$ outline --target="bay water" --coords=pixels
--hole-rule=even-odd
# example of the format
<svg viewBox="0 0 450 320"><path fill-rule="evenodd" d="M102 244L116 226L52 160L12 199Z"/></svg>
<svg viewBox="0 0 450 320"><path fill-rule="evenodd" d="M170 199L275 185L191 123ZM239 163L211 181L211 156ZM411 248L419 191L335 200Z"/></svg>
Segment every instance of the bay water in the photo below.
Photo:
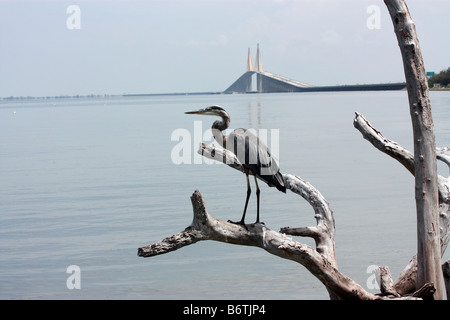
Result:
<svg viewBox="0 0 450 320"><path fill-rule="evenodd" d="M296 174L314 185L330 203L336 222L336 246L339 269L371 292L379 292L373 288L371 265L388 265L395 279L416 252L414 180L411 174L396 161L372 147L353 126L354 112L360 112L384 135L412 151L412 130L406 91L390 92L358 92L118 97L0 101L0 299L329 299L325 287L301 265L270 255L261 249L204 241L158 257L142 258L137 256L137 248L184 230L192 221L191 195L197 188L203 194L208 210L215 218L237 220L241 217L246 194L245 175L222 164L211 164L196 156L199 141L211 143L206 132L216 119L212 117L185 115L184 112L219 104L231 115L231 128L253 128L258 132L267 133L269 147L277 148L281 172ZM290 192L283 194L261 183L261 219L270 229L315 225L313 209L301 198ZM437 146L450 146L450 92L431 92ZM256 217L256 202L254 193L250 200L246 221L253 222ZM77 266L79 288L71 288L73 274L69 266ZM448 168L439 163L439 173L448 177ZM310 238L298 238L302 242L315 246ZM447 249L443 259L450 257Z"/></svg>

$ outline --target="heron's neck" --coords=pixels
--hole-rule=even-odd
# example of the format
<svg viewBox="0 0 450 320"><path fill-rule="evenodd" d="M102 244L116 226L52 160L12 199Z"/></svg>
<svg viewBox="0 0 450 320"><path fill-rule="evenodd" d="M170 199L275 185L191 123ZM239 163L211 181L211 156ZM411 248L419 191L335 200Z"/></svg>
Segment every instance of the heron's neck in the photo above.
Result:
<svg viewBox="0 0 450 320"><path fill-rule="evenodd" d="M226 145L226 138L223 134L222 131L227 129L229 127L230 123L230 119L229 119L222 117L222 121L215 121L212 126L212 132L215 139L222 147Z"/></svg>

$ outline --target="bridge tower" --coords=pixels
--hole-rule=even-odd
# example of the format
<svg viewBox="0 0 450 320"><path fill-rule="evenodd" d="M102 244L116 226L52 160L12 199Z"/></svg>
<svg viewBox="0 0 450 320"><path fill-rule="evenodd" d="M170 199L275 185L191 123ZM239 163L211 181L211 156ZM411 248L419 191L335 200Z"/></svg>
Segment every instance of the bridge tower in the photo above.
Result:
<svg viewBox="0 0 450 320"><path fill-rule="evenodd" d="M258 72L263 73L264 71L261 58L260 50L259 48L259 44L257 44L257 52L256 56L255 71Z"/></svg>
<svg viewBox="0 0 450 320"><path fill-rule="evenodd" d="M311 86L307 84L265 71L263 67L259 45L257 43L257 50L255 64L253 64L251 56L250 48L248 49L247 66L246 72L224 91L226 93L241 93L252 92L252 78L256 73L256 86L255 91L260 93L277 92L294 92L303 91Z"/></svg>
<svg viewBox="0 0 450 320"><path fill-rule="evenodd" d="M334 86L327 86L317 87L276 74L264 70L263 68L259 44L257 44L257 50L255 64L252 63L250 48L248 49L247 64L247 70L224 91L224 93L247 93L252 92L252 79L256 73L256 92L261 93L284 92L313 92L336 91L363 91L386 90L398 90L403 89L406 85L405 83L389 84L356 85Z"/></svg>
<svg viewBox="0 0 450 320"><path fill-rule="evenodd" d="M256 76L256 80L257 88L256 87L257 92L263 92L263 78L261 74L262 73L264 73L260 51L259 46L259 42L257 45L257 50L255 66L255 70L257 74Z"/></svg>
<svg viewBox="0 0 450 320"><path fill-rule="evenodd" d="M247 74L252 74L254 73L253 64L252 62L250 48L248 48L248 52L247 67ZM252 77L250 76L245 79L245 85L244 83L245 88L245 92L249 92L252 91Z"/></svg>
<svg viewBox="0 0 450 320"><path fill-rule="evenodd" d="M253 69L252 59L251 58L250 48L248 48L248 52L247 67L247 72L251 71L255 71Z"/></svg>

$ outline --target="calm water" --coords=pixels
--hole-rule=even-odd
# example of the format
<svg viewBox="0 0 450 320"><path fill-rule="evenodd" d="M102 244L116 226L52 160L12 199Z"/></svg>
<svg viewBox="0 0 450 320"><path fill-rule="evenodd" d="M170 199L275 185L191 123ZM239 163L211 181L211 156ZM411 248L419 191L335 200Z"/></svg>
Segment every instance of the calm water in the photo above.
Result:
<svg viewBox="0 0 450 320"><path fill-rule="evenodd" d="M282 172L297 174L315 185L329 201L335 214L338 263L342 272L366 287L369 265L388 265L396 278L416 251L415 226L414 183L411 174L394 160L374 149L353 126L354 111L360 112L386 136L412 150L412 136L406 92L183 96L7 102L0 103L0 299L329 299L325 287L302 266L270 255L258 248L243 247L208 241L195 244L165 255L145 259L136 256L137 248L183 230L192 220L190 196L195 189L202 191L209 212L220 219L239 219L244 204L246 187L244 175L223 165L215 164L174 164L171 150L181 142L170 139L177 128L190 132L191 138L182 141L190 147L193 163L199 135L194 133L195 121L202 120L200 134L206 131L215 119L211 117L189 116L183 112L215 104L223 106L231 114L231 128L279 129L279 158ZM262 219L269 228L276 230L284 226L314 225L313 212L307 203L293 193L284 194L262 185ZM450 146L450 92L431 92L437 141L440 146ZM78 265L81 271L81 289L68 290L66 283L69 276L66 272L69 265ZM247 222L255 220L256 199L251 198ZM440 174L448 175L448 170L439 165ZM298 239L312 245L312 240Z"/></svg>

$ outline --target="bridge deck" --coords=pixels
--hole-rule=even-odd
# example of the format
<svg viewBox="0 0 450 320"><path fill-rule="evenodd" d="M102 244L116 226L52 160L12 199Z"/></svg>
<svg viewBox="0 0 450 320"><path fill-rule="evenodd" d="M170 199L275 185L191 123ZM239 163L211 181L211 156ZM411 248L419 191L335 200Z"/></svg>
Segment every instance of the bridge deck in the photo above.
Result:
<svg viewBox="0 0 450 320"><path fill-rule="evenodd" d="M312 87L312 85L295 80L279 75L265 71L261 73L261 74L280 81L284 82L297 87L305 88Z"/></svg>

